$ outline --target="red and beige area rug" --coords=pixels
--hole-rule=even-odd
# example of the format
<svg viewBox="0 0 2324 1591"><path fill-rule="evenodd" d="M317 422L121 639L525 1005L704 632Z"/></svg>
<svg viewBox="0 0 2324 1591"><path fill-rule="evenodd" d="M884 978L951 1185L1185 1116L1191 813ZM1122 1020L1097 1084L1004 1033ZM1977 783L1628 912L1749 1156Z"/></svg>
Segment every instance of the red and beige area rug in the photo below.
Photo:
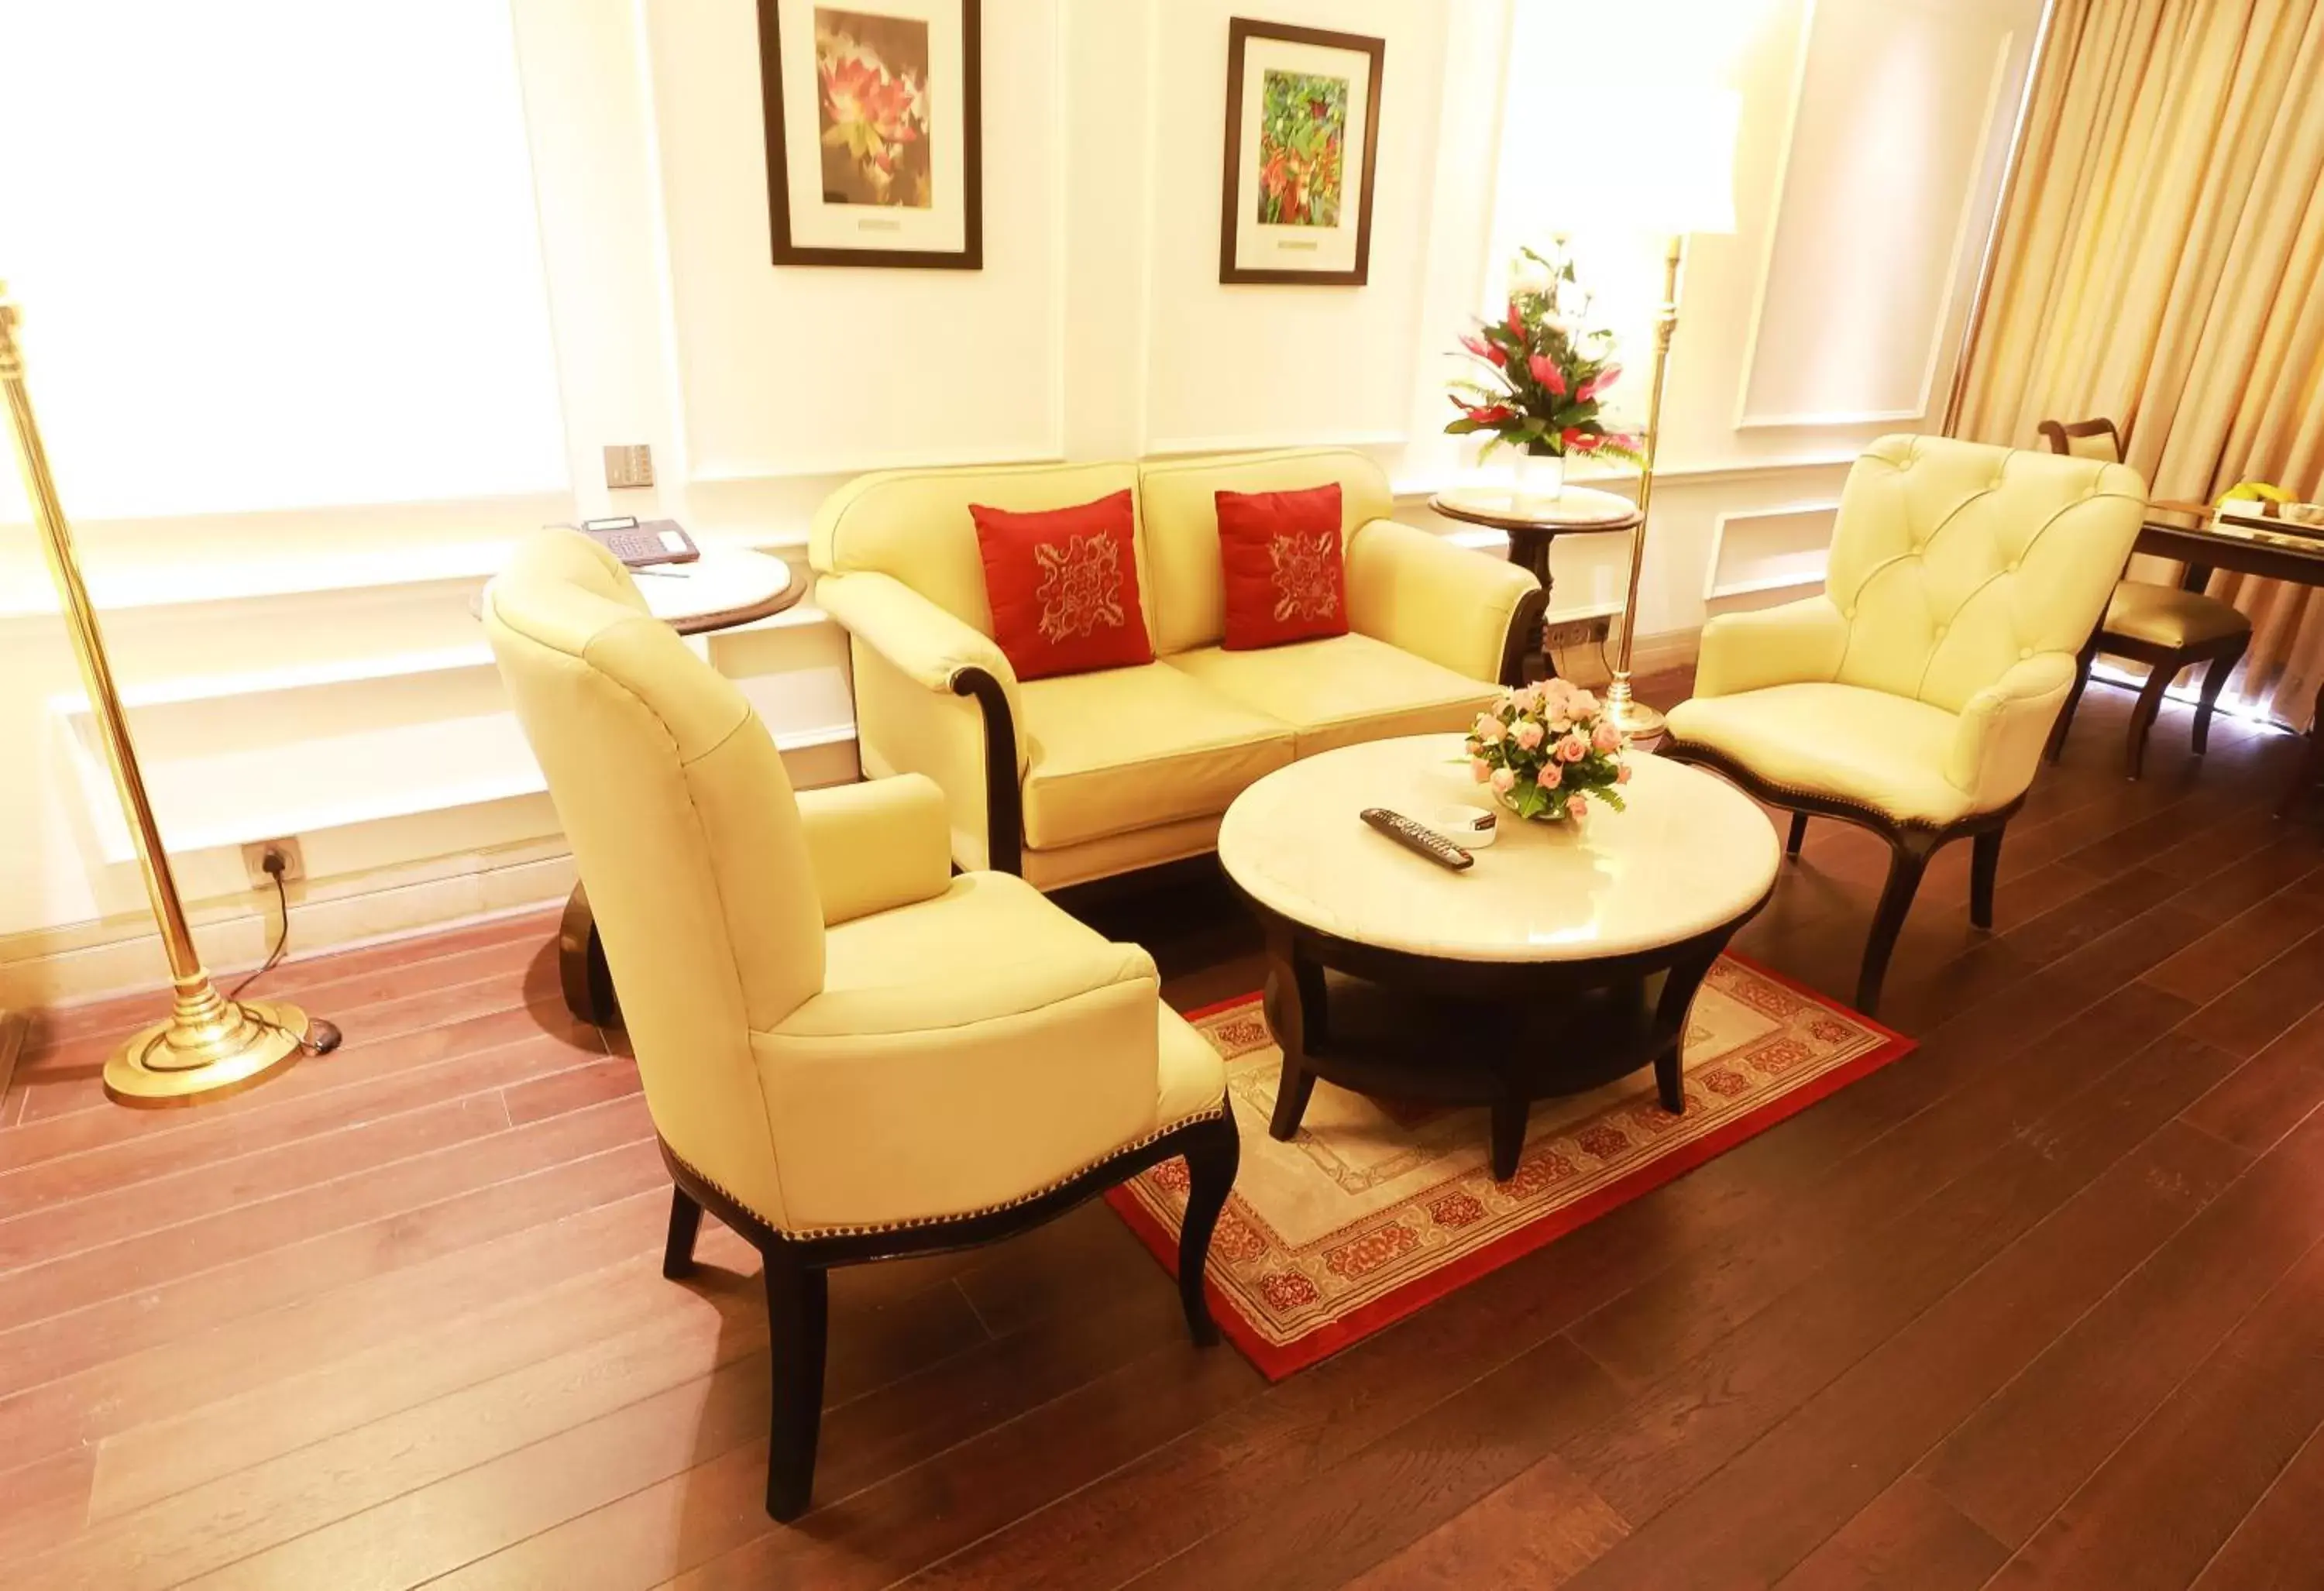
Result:
<svg viewBox="0 0 2324 1591"><path fill-rule="evenodd" d="M1913 1040L1732 955L1716 964L1693 1006L1683 1053L1687 1109L1675 1117L1660 1108L1650 1068L1591 1092L1536 1105L1517 1175L1501 1184L1489 1173L1485 1111L1373 1100L1319 1081L1298 1135L1286 1145L1267 1136L1281 1060L1255 994L1188 1016L1222 1055L1243 1147L1240 1175L1213 1240L1209 1268L1213 1311L1222 1329L1271 1380L1308 1366L1468 1283L1690 1170L1913 1049ZM1187 1186L1185 1163L1172 1159L1110 1191L1106 1197L1166 1266L1173 1267Z"/></svg>

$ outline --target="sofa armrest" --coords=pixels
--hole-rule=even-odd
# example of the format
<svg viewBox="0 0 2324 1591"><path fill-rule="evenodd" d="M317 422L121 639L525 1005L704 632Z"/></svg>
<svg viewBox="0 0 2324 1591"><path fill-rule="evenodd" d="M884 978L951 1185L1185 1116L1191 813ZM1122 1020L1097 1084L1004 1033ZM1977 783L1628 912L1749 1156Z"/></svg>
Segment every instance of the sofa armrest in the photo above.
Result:
<svg viewBox="0 0 2324 1591"><path fill-rule="evenodd" d="M912 772L927 774L942 789L951 821L954 859L965 869L1019 870L1022 841L1021 780L1028 759L1016 676L996 642L888 575L865 572L823 576L816 588L816 602L850 633L859 750L866 773L875 776Z"/></svg>
<svg viewBox="0 0 2324 1591"><path fill-rule="evenodd" d="M1538 580L1516 565L1452 544L1432 533L1390 520L1374 520L1358 528L1349 540L1346 563L1351 628L1476 680L1511 684L1510 664L1536 646L1544 598Z"/></svg>
<svg viewBox="0 0 2324 1591"><path fill-rule="evenodd" d="M1827 597L1821 595L1775 607L1718 616L1706 624L1702 640L1692 694L1706 697L1727 695L1785 684L1830 682L1838 674L1849 639L1849 621Z"/></svg>
<svg viewBox="0 0 2324 1591"><path fill-rule="evenodd" d="M956 1216L1011 1202L1053 1186L1154 1131L1158 1123L1161 1009L1154 962L1135 946L1103 944L950 979L940 966L891 988L840 991L811 998L775 1028L752 1036L776 1145L787 1214L800 1228L907 1222Z"/></svg>
<svg viewBox="0 0 2324 1591"><path fill-rule="evenodd" d="M1996 684L1976 694L1963 706L1945 770L1948 781L1972 797L1973 809L1980 813L2001 807L2023 795L2031 785L2048 739L2078 670L2073 654L2046 651L2012 666Z"/></svg>
<svg viewBox="0 0 2324 1591"><path fill-rule="evenodd" d="M935 897L945 892L951 877L950 826L943 792L934 781L917 773L798 793L797 800L827 926Z"/></svg>

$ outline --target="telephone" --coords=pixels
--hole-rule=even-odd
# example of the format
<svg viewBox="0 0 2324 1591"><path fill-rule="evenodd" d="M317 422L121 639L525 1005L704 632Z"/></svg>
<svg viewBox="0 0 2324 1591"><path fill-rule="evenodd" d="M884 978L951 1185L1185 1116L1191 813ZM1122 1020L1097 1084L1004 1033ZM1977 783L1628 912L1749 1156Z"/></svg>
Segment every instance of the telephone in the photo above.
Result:
<svg viewBox="0 0 2324 1591"><path fill-rule="evenodd" d="M633 515L584 521L576 528L609 550L628 567L636 568L657 565L694 562L700 557L699 550L676 521L666 520L641 522Z"/></svg>

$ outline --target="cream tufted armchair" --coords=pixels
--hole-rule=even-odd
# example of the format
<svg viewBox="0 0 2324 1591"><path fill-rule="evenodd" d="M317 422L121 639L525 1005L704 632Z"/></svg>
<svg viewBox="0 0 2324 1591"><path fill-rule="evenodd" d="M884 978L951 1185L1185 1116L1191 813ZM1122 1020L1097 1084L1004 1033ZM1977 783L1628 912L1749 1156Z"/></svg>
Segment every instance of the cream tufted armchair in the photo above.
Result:
<svg viewBox="0 0 2324 1591"><path fill-rule="evenodd" d="M1822 596L1712 621L1704 632L1694 696L1671 711L1663 754L1716 768L1759 798L1794 812L1788 851L1796 857L1810 814L1868 826L1889 841L1892 859L1860 970L1856 1006L1873 1013L1895 943L1931 854L1953 838L1974 836L1971 921L1988 928L2003 829L2022 801L2077 672L2077 653L2104 611L2141 527L2145 485L2127 466L1940 438L1895 436L1877 440L1854 465L1842 494Z"/></svg>
<svg viewBox="0 0 2324 1591"><path fill-rule="evenodd" d="M664 1274L685 1275L705 1207L761 1250L774 1363L768 1512L788 1521L807 1506L819 1420L828 1266L982 1243L1035 1224L1160 1160L1184 1154L1192 1177L1178 1266L1185 1312L1197 1341L1215 1341L1202 1288L1209 1237L1237 1170L1238 1145L1216 1052L1158 1000L1156 965L1142 949L1106 942L1013 876L952 873L944 796L923 776L904 776L794 797L774 742L741 694L650 614L625 569L589 539L560 529L530 539L486 592L484 612L493 648L586 880L674 1190Z"/></svg>

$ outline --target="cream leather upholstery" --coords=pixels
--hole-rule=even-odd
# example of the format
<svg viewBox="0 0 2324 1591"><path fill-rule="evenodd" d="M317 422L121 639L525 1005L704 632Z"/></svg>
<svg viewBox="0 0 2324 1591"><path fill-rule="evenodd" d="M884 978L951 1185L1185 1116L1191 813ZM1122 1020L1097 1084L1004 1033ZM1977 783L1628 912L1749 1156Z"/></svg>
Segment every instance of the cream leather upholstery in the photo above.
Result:
<svg viewBox="0 0 2324 1591"><path fill-rule="evenodd" d="M628 574L597 546L569 531L549 531L526 543L485 594L492 646L586 882L658 1131L674 1154L779 1232L799 1236L940 1220L1019 1202L1188 1117L1219 1111L1223 1072L1206 1044L1159 1002L1154 963L1139 948L1107 943L1012 877L951 874L952 829L944 796L927 779L908 777L795 797L772 740L742 694L646 612Z"/></svg>
<svg viewBox="0 0 2324 1591"><path fill-rule="evenodd" d="M2142 582L2126 581L2118 584L2107 607L2103 625L2105 632L2172 648L2199 646L2251 630L2250 618L2228 603L2201 593Z"/></svg>
<svg viewBox="0 0 2324 1591"><path fill-rule="evenodd" d="M954 862L970 869L1008 863L993 841L997 811L982 706L963 690L988 676L1006 704L1016 767L996 782L1019 812L1011 841L1023 876L1047 888L1196 854L1211 848L1223 808L1246 785L1296 756L1364 739L1463 727L1495 691L1513 625L1540 588L1525 570L1387 519L1394 499L1379 468L1353 450L1321 449L1120 464L886 473L857 479L822 506L809 544L820 604L850 632L861 756L867 774L925 773L943 789ZM1030 510L1082 502L1133 487L1141 594L1157 661L1148 667L1019 683L993 641L970 503ZM1351 635L1257 652L1222 653L1223 599L1214 492L1298 489L1328 481L1342 488Z"/></svg>
<svg viewBox="0 0 2324 1591"><path fill-rule="evenodd" d="M1293 728L1291 752L1303 758L1357 741L1466 727L1499 694L1498 689L1364 633L1354 633L1258 650L1229 651L1214 646L1175 655L1168 663L1218 695Z"/></svg>
<svg viewBox="0 0 2324 1591"><path fill-rule="evenodd" d="M1241 788L1294 759L1295 729L1210 689L1169 662L1040 679L1023 687L1029 722L1038 726L1023 791L1024 834L1029 848L1046 851L1222 811Z"/></svg>
<svg viewBox="0 0 2324 1591"><path fill-rule="evenodd" d="M1695 695L1668 715L1674 741L1711 750L1784 791L1833 798L1907 825L1939 827L2009 805L2030 785L2048 731L2075 676L2075 656L2106 606L2141 526L2145 485L2127 466L1932 437L1890 437L1876 442L1855 464L1842 494L1824 594L1782 607L1715 620L1705 630Z"/></svg>

